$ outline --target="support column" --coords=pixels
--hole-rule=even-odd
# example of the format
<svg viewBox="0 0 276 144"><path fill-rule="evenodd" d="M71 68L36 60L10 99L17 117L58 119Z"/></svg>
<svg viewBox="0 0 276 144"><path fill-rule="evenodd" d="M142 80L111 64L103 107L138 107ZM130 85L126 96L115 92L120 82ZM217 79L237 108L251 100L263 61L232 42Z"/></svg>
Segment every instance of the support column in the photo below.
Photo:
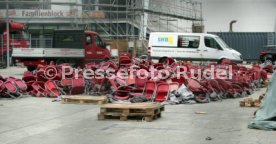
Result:
<svg viewBox="0 0 276 144"><path fill-rule="evenodd" d="M9 4L7 1L6 6L6 43L7 57L6 56L7 60L7 69L10 65L10 52L9 54L10 48L10 41L9 43L10 39L10 35L9 32L10 34L9 23L9 13L8 15L9 9Z"/></svg>
<svg viewBox="0 0 276 144"><path fill-rule="evenodd" d="M148 25L147 26L148 18L148 13L143 12L142 16L141 14L140 30L139 36L139 40L142 40L146 38L147 29ZM144 0L143 2L142 0L142 5L143 9L148 9L149 7L149 0Z"/></svg>
<svg viewBox="0 0 276 144"><path fill-rule="evenodd" d="M44 48L45 46L45 42L43 30L40 30L39 35L39 48Z"/></svg>
<svg viewBox="0 0 276 144"><path fill-rule="evenodd" d="M95 5L96 3L95 10L96 11L100 10L99 9L98 3L99 5L99 0L95 0Z"/></svg>

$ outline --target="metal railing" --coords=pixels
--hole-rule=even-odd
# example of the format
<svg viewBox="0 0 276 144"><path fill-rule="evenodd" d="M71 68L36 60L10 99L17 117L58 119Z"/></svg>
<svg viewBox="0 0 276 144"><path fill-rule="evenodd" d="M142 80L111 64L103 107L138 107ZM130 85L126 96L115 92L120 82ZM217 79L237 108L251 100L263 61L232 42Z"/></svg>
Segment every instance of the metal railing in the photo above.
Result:
<svg viewBox="0 0 276 144"><path fill-rule="evenodd" d="M9 48L13 49L16 48L22 48L26 47L33 48L51 48L53 45L53 41L52 36L47 35L43 35L31 37L31 35L12 34L10 34L9 44ZM7 65L7 46L6 39L4 35L0 35L0 68L6 67ZM11 59L12 53L9 53L9 59L12 65L12 57Z"/></svg>
<svg viewBox="0 0 276 144"><path fill-rule="evenodd" d="M53 39L49 37L32 37L31 40L31 48L51 48L53 45Z"/></svg>
<svg viewBox="0 0 276 144"><path fill-rule="evenodd" d="M0 35L0 58L1 62L0 63L0 67L2 67L6 65L6 63L4 61L4 44L3 40L4 42L3 35Z"/></svg>

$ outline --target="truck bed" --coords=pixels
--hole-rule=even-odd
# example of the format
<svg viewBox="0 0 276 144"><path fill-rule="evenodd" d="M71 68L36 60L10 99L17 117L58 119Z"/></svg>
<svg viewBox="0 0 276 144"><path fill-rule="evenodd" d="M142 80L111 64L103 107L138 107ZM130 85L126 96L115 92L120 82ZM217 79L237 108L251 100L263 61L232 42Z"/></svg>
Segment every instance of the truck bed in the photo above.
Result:
<svg viewBox="0 0 276 144"><path fill-rule="evenodd" d="M82 49L63 48L14 48L12 53L12 57L17 58L57 58L61 57L63 58L67 58L71 57L72 58L84 58L84 50Z"/></svg>

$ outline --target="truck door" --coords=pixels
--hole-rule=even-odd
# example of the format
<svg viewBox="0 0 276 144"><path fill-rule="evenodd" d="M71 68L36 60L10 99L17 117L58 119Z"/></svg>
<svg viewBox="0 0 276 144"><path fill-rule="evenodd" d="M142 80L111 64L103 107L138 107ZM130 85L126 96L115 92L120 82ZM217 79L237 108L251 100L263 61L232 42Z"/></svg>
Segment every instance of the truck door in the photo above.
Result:
<svg viewBox="0 0 276 144"><path fill-rule="evenodd" d="M103 45L103 43L101 39L98 35L94 34L94 40L93 44L95 48L95 59L101 60L99 59L105 59L106 57L106 50L107 50Z"/></svg>
<svg viewBox="0 0 276 144"><path fill-rule="evenodd" d="M213 37L205 36L204 39L204 43L205 49L203 54L203 58L207 60L219 60L220 58L224 56L224 51L223 49L219 44Z"/></svg>
<svg viewBox="0 0 276 144"><path fill-rule="evenodd" d="M86 61L91 61L93 60L95 56L94 57L95 53L95 49L93 48L92 39L92 35L90 34L86 34L85 37L85 42L84 46L85 50L85 55Z"/></svg>

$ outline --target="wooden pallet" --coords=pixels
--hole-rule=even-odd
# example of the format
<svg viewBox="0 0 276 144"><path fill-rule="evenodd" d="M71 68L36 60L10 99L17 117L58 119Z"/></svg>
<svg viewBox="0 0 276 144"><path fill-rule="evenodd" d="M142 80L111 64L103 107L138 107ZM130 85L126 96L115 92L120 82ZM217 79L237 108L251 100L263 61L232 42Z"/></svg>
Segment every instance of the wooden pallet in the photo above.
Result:
<svg viewBox="0 0 276 144"><path fill-rule="evenodd" d="M131 104L108 104L102 105L100 109L100 113L98 115L98 120L111 119L118 118L123 121L125 121L132 118L143 119L148 122L150 122L156 119L161 117L161 112L164 111L164 105L159 104L141 103L135 103Z"/></svg>
<svg viewBox="0 0 276 144"><path fill-rule="evenodd" d="M99 104L104 104L108 103L108 100L106 96L93 96L77 95L73 95L69 96L62 96L61 99L61 103L64 104L97 104L101 105Z"/></svg>

